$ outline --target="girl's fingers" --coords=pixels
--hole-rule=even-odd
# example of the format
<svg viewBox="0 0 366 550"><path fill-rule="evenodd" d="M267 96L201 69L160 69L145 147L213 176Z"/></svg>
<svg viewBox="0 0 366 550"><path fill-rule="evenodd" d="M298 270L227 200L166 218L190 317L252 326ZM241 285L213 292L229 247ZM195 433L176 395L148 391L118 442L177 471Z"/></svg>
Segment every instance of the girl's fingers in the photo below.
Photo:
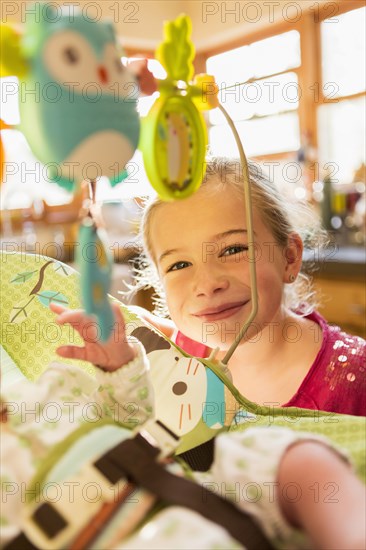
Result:
<svg viewBox="0 0 366 550"><path fill-rule="evenodd" d="M66 346L60 346L60 347L56 349L56 353L62 357L73 359L87 360L86 359L86 351L84 347L73 346L69 345L64 345Z"/></svg>
<svg viewBox="0 0 366 550"><path fill-rule="evenodd" d="M93 318L85 315L85 313L81 310L79 311L69 311L64 314L61 314L56 320L57 324L63 325L68 324L78 333L85 343L95 344L100 342L100 328L98 322Z"/></svg>
<svg viewBox="0 0 366 550"><path fill-rule="evenodd" d="M125 320L122 313L121 309L120 304L114 302L111 304L114 314L116 324L117 323L124 328L125 326Z"/></svg>
<svg viewBox="0 0 366 550"><path fill-rule="evenodd" d="M86 315L83 310L73 310L65 309L64 311L60 312L56 320L59 325L69 324L80 334L85 331L88 333L93 331L93 326L96 333L98 330L98 324L96 320L91 316Z"/></svg>
<svg viewBox="0 0 366 550"><path fill-rule="evenodd" d="M63 313L66 309L68 309L61 305L51 301L49 305L49 306L51 310L52 311L57 314Z"/></svg>
<svg viewBox="0 0 366 550"><path fill-rule="evenodd" d="M113 309L114 315L115 320L113 333L111 336L116 342L120 342L120 341L125 339L126 332L125 327L125 320L121 310L120 304L115 302L111 304Z"/></svg>
<svg viewBox="0 0 366 550"><path fill-rule="evenodd" d="M97 320L92 316L88 316L83 309L74 310L66 308L58 304L50 303L50 309L57 314L56 322L60 325L69 324L82 337L85 342L97 343L99 339L100 329ZM113 301L111 305L112 307L115 321L111 338L114 342L119 343L125 340L125 321L119 304Z"/></svg>

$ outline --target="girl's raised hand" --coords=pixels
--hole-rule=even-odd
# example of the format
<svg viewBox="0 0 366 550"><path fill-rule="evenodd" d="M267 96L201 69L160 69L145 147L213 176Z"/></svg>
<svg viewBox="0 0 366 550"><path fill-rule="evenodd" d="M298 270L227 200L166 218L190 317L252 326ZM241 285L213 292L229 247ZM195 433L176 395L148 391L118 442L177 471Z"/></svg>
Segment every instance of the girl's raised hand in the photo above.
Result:
<svg viewBox="0 0 366 550"><path fill-rule="evenodd" d="M118 304L112 302L112 307L114 311L115 323L110 338L105 343L99 339L99 333L97 321L93 317L89 316L82 310L71 310L57 304L51 302L50 309L57 315L56 322L61 325L70 324L78 333L84 341L84 346L66 345L60 346L56 351L61 357L85 360L90 362L106 371L114 371L126 364L135 358L136 352L133 346L126 337L125 322Z"/></svg>

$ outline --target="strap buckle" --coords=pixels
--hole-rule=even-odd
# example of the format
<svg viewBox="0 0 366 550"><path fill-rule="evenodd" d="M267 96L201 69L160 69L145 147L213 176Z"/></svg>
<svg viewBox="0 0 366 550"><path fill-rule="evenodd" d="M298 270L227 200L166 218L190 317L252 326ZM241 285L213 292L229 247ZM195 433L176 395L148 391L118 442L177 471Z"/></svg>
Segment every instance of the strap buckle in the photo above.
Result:
<svg viewBox="0 0 366 550"><path fill-rule="evenodd" d="M139 436L143 438L153 447L160 449L157 459L159 461L173 454L178 447L180 442L180 438L162 422L157 419L151 419L146 421L142 428L137 432Z"/></svg>

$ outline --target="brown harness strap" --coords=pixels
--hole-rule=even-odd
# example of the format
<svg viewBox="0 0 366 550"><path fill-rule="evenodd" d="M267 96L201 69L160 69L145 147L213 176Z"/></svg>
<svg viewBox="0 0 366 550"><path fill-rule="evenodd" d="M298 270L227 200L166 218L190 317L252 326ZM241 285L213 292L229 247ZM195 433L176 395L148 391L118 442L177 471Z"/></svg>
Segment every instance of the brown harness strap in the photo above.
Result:
<svg viewBox="0 0 366 550"><path fill-rule="evenodd" d="M251 517L241 511L231 502L222 498L204 487L184 478L171 473L161 464L151 459L157 456L158 450L150 445L139 433L135 438L124 441L103 456L103 468L102 473L108 477L108 469L112 472L120 468L128 478L166 503L185 507L198 513L207 519L224 527L236 540L240 542L249 550L272 550L272 546Z"/></svg>
<svg viewBox="0 0 366 550"><path fill-rule="evenodd" d="M231 502L221 497L202 486L183 477L178 476L168 471L165 466L157 461L160 449L150 444L140 433L133 438L125 440L106 453L94 463L94 467L102 473L112 485L125 478L133 484L131 488L140 487L146 490L165 504L171 504L185 507L198 513L205 518L223 527L228 533L248 550L274 550L261 530L248 514L240 510ZM101 519L88 534L85 528L70 546L74 550L81 550L88 547L91 541L99 533L102 523L106 524L126 497L115 505L104 508ZM34 550L34 547L23 534L6 546L6 550ZM38 525L47 533L50 527L47 514L43 514L42 521L38 520ZM50 518L53 514L52 505L47 502L44 506ZM64 518L57 518L61 525Z"/></svg>

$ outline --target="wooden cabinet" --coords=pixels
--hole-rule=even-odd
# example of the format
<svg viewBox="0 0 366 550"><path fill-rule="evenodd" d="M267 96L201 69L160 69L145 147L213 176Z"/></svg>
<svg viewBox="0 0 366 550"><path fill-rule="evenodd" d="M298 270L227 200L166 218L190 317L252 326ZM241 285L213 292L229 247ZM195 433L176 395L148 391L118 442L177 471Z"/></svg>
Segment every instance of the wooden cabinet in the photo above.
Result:
<svg viewBox="0 0 366 550"><path fill-rule="evenodd" d="M324 277L316 277L314 280L314 286L317 291L321 305L319 306L318 311L326 318L329 323L338 325L344 330L352 334L356 334L366 338L366 294L365 279L363 278L353 280L349 278L335 277L330 278Z"/></svg>

